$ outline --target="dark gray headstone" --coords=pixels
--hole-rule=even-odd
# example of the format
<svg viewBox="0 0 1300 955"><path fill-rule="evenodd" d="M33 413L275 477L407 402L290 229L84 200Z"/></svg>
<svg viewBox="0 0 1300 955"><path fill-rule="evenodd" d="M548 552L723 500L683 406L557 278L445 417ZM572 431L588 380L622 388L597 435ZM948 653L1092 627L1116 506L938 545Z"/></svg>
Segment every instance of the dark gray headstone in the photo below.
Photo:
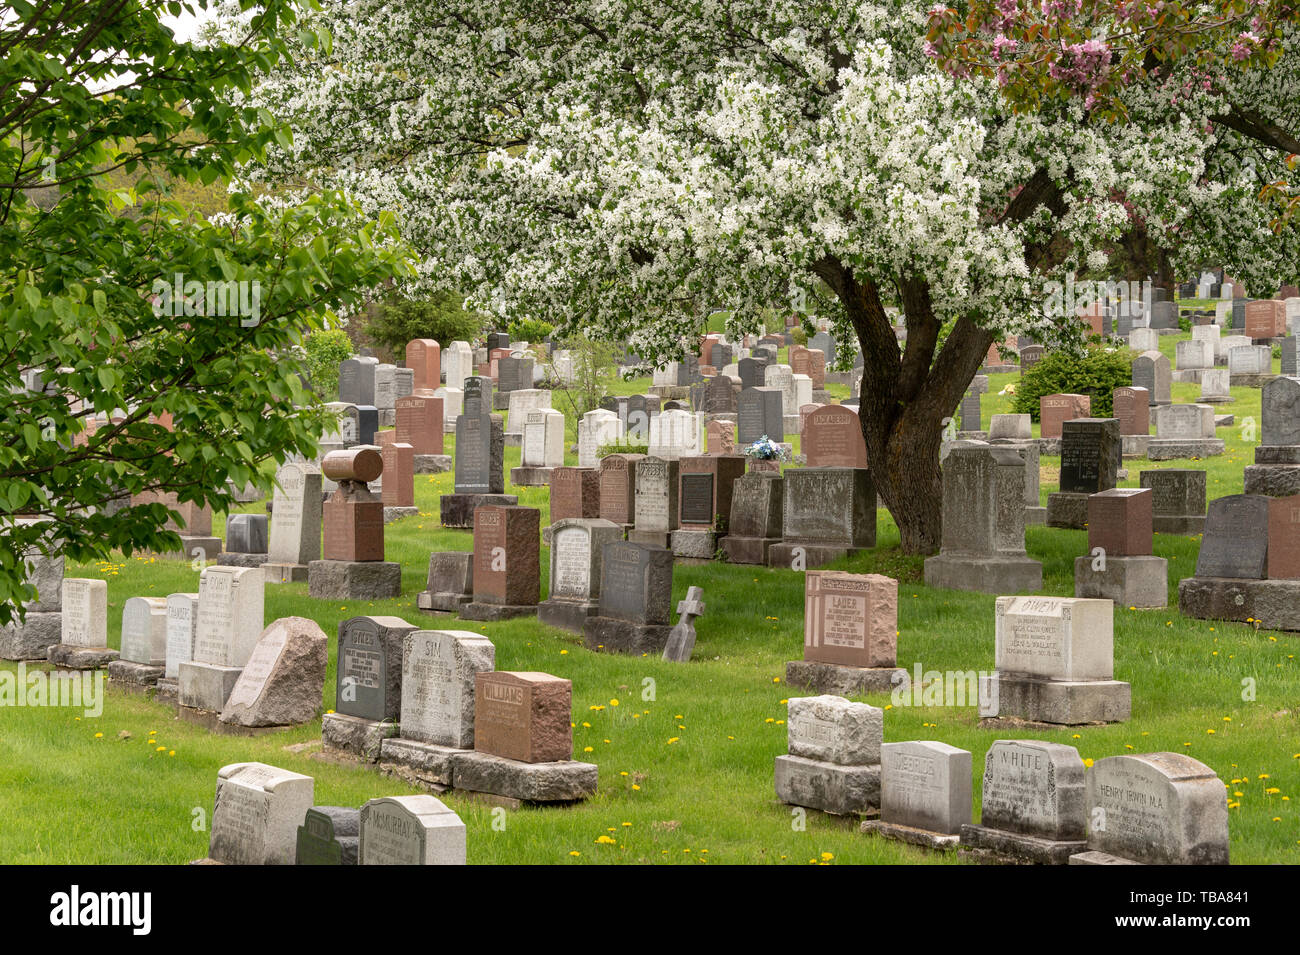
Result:
<svg viewBox="0 0 1300 955"><path fill-rule="evenodd" d="M1122 450L1119 418L1082 418L1065 421L1062 425L1060 488L1062 492L1093 494L1114 488L1117 482Z"/></svg>
<svg viewBox="0 0 1300 955"><path fill-rule="evenodd" d="M702 410L707 414L735 414L737 410L737 398L732 383L732 379L720 374L706 381L702 398Z"/></svg>
<svg viewBox="0 0 1300 955"><path fill-rule="evenodd" d="M372 721L396 720L400 718L403 641L405 634L420 628L394 617L357 616L341 622L338 627L338 653L336 679L336 712Z"/></svg>
<svg viewBox="0 0 1300 955"><path fill-rule="evenodd" d="M827 332L818 332L809 340L808 347L812 349L821 350L825 355L826 368L832 367L836 354L836 344L834 338Z"/></svg>
<svg viewBox="0 0 1300 955"><path fill-rule="evenodd" d="M665 625L669 623L672 583L673 553L666 549L628 542L614 542L603 545L599 615L643 625Z"/></svg>
<svg viewBox="0 0 1300 955"><path fill-rule="evenodd" d="M1245 316L1247 300L1243 298L1235 298L1232 303L1232 323L1231 327L1235 329L1245 329Z"/></svg>
<svg viewBox="0 0 1300 955"><path fill-rule="evenodd" d="M1154 301L1151 306L1149 327L1153 329L1175 329L1179 327L1179 309L1176 303L1165 301Z"/></svg>
<svg viewBox="0 0 1300 955"><path fill-rule="evenodd" d="M784 427L782 415L782 392L779 388L753 387L742 391L738 399L737 416L737 446L743 447L761 439L765 435L778 443L784 439Z"/></svg>
<svg viewBox="0 0 1300 955"><path fill-rule="evenodd" d="M700 524L709 525L713 524L714 474L695 472L680 475L680 505L681 523L686 524Z"/></svg>
<svg viewBox="0 0 1300 955"><path fill-rule="evenodd" d="M370 405L358 405L358 443L365 445L375 445L375 439L379 426L379 413L377 407Z"/></svg>
<svg viewBox="0 0 1300 955"><path fill-rule="evenodd" d="M510 335L506 332L492 332L487 335L486 346L488 352L498 349L508 349L510 346Z"/></svg>
<svg viewBox="0 0 1300 955"><path fill-rule="evenodd" d="M297 829L296 865L357 865L358 856L360 823L360 810L351 808L327 806L315 806L307 810L303 824Z"/></svg>
<svg viewBox="0 0 1300 955"><path fill-rule="evenodd" d="M512 357L498 359L498 392L502 393L533 388L533 359L529 357L518 358Z"/></svg>
<svg viewBox="0 0 1300 955"><path fill-rule="evenodd" d="M479 376L471 376L464 380L463 394L462 413L473 418L488 413L492 410L492 384L490 378Z"/></svg>
<svg viewBox="0 0 1300 955"><path fill-rule="evenodd" d="M1210 501L1195 576L1255 579L1264 579L1267 575L1269 497L1243 494L1223 497Z"/></svg>
<svg viewBox="0 0 1300 955"><path fill-rule="evenodd" d="M226 518L226 551L234 553L259 554L268 553L268 517L264 514L232 514Z"/></svg>
<svg viewBox="0 0 1300 955"><path fill-rule="evenodd" d="M373 405L375 401L375 371L378 363L373 360L364 360L360 358L349 358L339 364L339 401L357 405Z"/></svg>
<svg viewBox="0 0 1300 955"><path fill-rule="evenodd" d="M1300 339L1293 335L1281 339L1281 376L1295 377L1300 373L1300 363L1298 363L1298 354L1297 345Z"/></svg>
<svg viewBox="0 0 1300 955"><path fill-rule="evenodd" d="M504 493L504 435L502 418L498 415L483 414L478 416L461 415L456 418L456 439L454 463L455 493L499 494Z"/></svg>

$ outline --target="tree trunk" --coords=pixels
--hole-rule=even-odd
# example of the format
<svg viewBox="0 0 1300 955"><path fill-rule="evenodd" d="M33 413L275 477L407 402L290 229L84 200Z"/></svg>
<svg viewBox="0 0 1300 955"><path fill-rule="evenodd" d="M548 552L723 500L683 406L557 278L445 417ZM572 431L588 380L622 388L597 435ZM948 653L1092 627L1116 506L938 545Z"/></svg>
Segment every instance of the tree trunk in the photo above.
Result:
<svg viewBox="0 0 1300 955"><path fill-rule="evenodd" d="M927 286L920 282L904 282L901 289L908 336L902 352L874 285L856 283L848 269L827 260L817 270L844 303L859 339L863 357L863 376L858 417L875 486L899 528L903 553L925 555L938 552L942 535L942 488L939 455L945 422L953 414L995 337L966 317L960 318L939 348L940 323L932 312Z"/></svg>

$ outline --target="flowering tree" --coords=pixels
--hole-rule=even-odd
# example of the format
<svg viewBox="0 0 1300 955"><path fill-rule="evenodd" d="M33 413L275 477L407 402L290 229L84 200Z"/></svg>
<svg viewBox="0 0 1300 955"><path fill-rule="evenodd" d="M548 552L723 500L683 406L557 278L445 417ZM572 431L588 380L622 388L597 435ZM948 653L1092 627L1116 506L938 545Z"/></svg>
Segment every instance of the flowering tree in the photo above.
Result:
<svg viewBox="0 0 1300 955"><path fill-rule="evenodd" d="M862 3L845 0L578 0L560 7L535 0L416 2L332 1L307 25L333 44L300 48L293 69L266 73L256 102L291 120L293 148L271 153L264 174L275 180L306 179L344 187L370 210L399 209L405 236L424 259L422 275L447 279L497 316L535 315L562 326L558 331L624 342L658 361L694 348L705 310L726 306L733 331L756 329L761 310L811 296L824 299L841 341L856 340L865 358L860 419L876 483L910 553L935 552L941 531L939 448L943 428L992 343L1032 325L1040 339L1072 333L1076 323L1044 320L1044 283L1106 264L1098 246L1121 235L1137 213L1147 228L1193 258L1214 255L1247 277L1276 279L1294 253L1293 237L1276 238L1244 183L1241 161L1217 156L1218 135L1178 108L1142 103L1145 126L1101 127L1074 101L1016 114L990 79L957 80L936 68L924 50L928 11L910 0ZM901 346L885 309L899 305L907 341Z"/></svg>
<svg viewBox="0 0 1300 955"><path fill-rule="evenodd" d="M314 453L327 414L303 395L296 354L305 334L321 327L328 310L346 305L406 268L386 225L360 219L354 206L335 193L277 209L236 194L221 221L190 221L193 212L165 192L175 184L215 183L283 133L265 113L231 103L259 66L268 66L284 49L275 34L294 21L288 3L267 1L233 44L199 48L179 42L158 18L159 3L87 1L7 4L0 20L0 515L0 625L7 624L34 595L23 559L34 550L81 560L139 548L174 550L180 545L163 503L110 508L126 496L155 491L223 509L233 500L226 482L268 484L277 462L295 453ZM197 10L197 3L167 3L173 13Z"/></svg>

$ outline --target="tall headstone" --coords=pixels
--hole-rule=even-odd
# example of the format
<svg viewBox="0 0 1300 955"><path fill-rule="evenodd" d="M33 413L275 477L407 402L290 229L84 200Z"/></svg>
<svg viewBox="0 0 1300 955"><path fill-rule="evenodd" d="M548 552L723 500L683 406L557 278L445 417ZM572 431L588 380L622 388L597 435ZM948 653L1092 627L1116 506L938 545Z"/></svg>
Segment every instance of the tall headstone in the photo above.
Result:
<svg viewBox="0 0 1300 955"><path fill-rule="evenodd" d="M311 777L258 762L246 762L224 766L219 770L211 827L209 859L228 865L294 865L296 856L297 830L314 801L314 781Z"/></svg>

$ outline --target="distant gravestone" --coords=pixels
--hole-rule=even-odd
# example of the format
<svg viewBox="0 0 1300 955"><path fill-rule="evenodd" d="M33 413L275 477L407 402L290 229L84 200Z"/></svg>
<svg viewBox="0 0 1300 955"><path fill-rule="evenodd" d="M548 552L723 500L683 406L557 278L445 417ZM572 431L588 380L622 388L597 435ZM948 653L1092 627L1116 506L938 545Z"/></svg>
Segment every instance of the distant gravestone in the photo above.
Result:
<svg viewBox="0 0 1300 955"><path fill-rule="evenodd" d="M669 606L671 593L673 558L671 551L627 542L612 542L604 546L600 598L600 615L637 624L665 625L669 623Z"/></svg>
<svg viewBox="0 0 1300 955"><path fill-rule="evenodd" d="M808 415L801 433L801 446L808 467L840 467L867 468L866 448L859 418L855 412L842 406L828 405L816 409Z"/></svg>
<svg viewBox="0 0 1300 955"><path fill-rule="evenodd" d="M198 594L178 593L167 596L166 658L164 679L174 680L179 676L179 664L192 661L197 628Z"/></svg>
<svg viewBox="0 0 1300 955"><path fill-rule="evenodd" d="M1268 515L1269 497L1242 494L1221 497L1210 502L1196 568L1196 577L1211 577L1263 579L1267 576L1268 532Z"/></svg>
<svg viewBox="0 0 1300 955"><path fill-rule="evenodd" d="M738 402L737 443L742 449L766 436L777 442L783 441L784 433L781 392L777 389L765 387L742 390Z"/></svg>
<svg viewBox="0 0 1300 955"><path fill-rule="evenodd" d="M854 667L894 667L897 655L897 581L882 575L819 571L808 571L806 575L803 659Z"/></svg>
<svg viewBox="0 0 1300 955"><path fill-rule="evenodd" d="M231 553L254 554L265 554L268 550L268 519L266 514L233 514L226 517L226 551Z"/></svg>
<svg viewBox="0 0 1300 955"><path fill-rule="evenodd" d="M120 660L153 666L164 666L166 662L167 640L167 599L160 597L131 597L126 600L123 606L121 631Z"/></svg>
<svg viewBox="0 0 1300 955"><path fill-rule="evenodd" d="M298 829L295 857L295 865L356 865L358 861L360 812L356 809L328 806L314 806L307 811L303 823Z"/></svg>
<svg viewBox="0 0 1300 955"><path fill-rule="evenodd" d="M286 463L277 471L268 548L268 562L273 564L304 565L320 558L321 547L322 499L322 476L319 468L309 464Z"/></svg>
<svg viewBox="0 0 1300 955"><path fill-rule="evenodd" d="M1121 458L1121 447L1119 421L1113 418L1080 418L1062 422L1060 486L1062 492L1092 494L1115 487Z"/></svg>
<svg viewBox="0 0 1300 955"><path fill-rule="evenodd" d="M301 617L284 617L275 621L265 629L236 680L219 718L223 723L250 727L298 725L312 720L319 714L328 656L328 639L315 621Z"/></svg>
<svg viewBox="0 0 1300 955"><path fill-rule="evenodd" d="M599 471L593 468L567 467L557 467L552 472L549 479L550 495L550 515L553 523L566 518L593 518L599 515Z"/></svg>
<svg viewBox="0 0 1300 955"><path fill-rule="evenodd" d="M1134 386L1147 389L1151 406L1167 404L1171 401L1171 390L1172 372L1169 359L1157 350L1146 350L1132 360L1132 382Z"/></svg>
<svg viewBox="0 0 1300 955"><path fill-rule="evenodd" d="M500 494L504 492L504 434L501 418L495 415L483 414L478 416L462 415L456 419L456 443L454 463L455 493L460 494Z"/></svg>
<svg viewBox="0 0 1300 955"><path fill-rule="evenodd" d="M691 586L684 600L678 603L679 621L671 632L663 654L663 659L674 662L688 662L695 646L696 636L694 620L704 613L705 607L701 600L703 590L696 586Z"/></svg>

